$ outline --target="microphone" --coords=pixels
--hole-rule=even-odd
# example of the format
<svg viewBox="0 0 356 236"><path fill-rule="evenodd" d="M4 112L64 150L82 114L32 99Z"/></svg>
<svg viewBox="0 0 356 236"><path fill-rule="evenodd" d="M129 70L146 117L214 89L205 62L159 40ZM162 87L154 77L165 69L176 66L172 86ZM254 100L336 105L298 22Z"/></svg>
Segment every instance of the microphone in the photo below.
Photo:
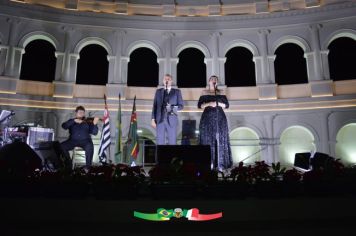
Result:
<svg viewBox="0 0 356 236"><path fill-rule="evenodd" d="M167 91L168 87L167 89L168 85L168 81L166 81L165 84L165 88Z"/></svg>
<svg viewBox="0 0 356 236"><path fill-rule="evenodd" d="M217 83L215 82L213 82L214 88L215 91L217 88Z"/></svg>

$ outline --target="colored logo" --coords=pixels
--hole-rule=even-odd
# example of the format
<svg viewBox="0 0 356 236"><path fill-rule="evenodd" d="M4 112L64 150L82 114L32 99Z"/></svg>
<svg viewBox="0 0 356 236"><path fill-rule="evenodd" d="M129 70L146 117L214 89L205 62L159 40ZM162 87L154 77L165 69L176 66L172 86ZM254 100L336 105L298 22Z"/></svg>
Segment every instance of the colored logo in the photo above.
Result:
<svg viewBox="0 0 356 236"><path fill-rule="evenodd" d="M159 208L156 213L143 213L135 211L134 212L134 217L146 220L155 221L167 221L171 219L172 217L179 218L185 217L186 218L191 221L205 221L212 220L220 218L222 218L222 212L217 213L213 214L201 214L199 213L199 209L195 208L189 209L183 209L179 208L171 209L167 210L163 208Z"/></svg>

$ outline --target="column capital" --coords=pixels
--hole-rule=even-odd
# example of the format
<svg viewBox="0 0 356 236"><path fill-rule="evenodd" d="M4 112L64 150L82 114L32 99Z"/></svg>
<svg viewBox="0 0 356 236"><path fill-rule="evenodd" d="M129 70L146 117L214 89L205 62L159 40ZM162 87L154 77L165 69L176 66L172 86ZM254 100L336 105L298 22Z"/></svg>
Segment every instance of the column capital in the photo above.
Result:
<svg viewBox="0 0 356 236"><path fill-rule="evenodd" d="M258 34L262 36L262 35L265 36L271 33L271 30L269 29L259 29L258 32Z"/></svg>
<svg viewBox="0 0 356 236"><path fill-rule="evenodd" d="M6 17L6 21L8 24L12 24L12 23L16 24L16 25L21 23L21 19L16 17L8 17L7 19Z"/></svg>
<svg viewBox="0 0 356 236"><path fill-rule="evenodd" d="M69 53L69 56L74 58L78 60L79 58L80 60L80 54L78 53Z"/></svg>
<svg viewBox="0 0 356 236"><path fill-rule="evenodd" d="M170 39L176 36L177 35L173 32L167 31L168 32L163 32L162 35L164 39Z"/></svg>
<svg viewBox="0 0 356 236"><path fill-rule="evenodd" d="M308 25L308 29L313 32L318 30L322 28L323 26L324 25L317 23L312 24Z"/></svg>
<svg viewBox="0 0 356 236"><path fill-rule="evenodd" d="M76 30L75 29L73 26L69 25L59 25L59 29L67 33L72 33Z"/></svg>
<svg viewBox="0 0 356 236"><path fill-rule="evenodd" d="M55 57L58 58L58 56L63 56L66 54L63 52L59 51L55 51Z"/></svg>
<svg viewBox="0 0 356 236"><path fill-rule="evenodd" d="M209 35L210 38L217 38L223 35L223 33L219 31L213 31L215 32L210 32Z"/></svg>

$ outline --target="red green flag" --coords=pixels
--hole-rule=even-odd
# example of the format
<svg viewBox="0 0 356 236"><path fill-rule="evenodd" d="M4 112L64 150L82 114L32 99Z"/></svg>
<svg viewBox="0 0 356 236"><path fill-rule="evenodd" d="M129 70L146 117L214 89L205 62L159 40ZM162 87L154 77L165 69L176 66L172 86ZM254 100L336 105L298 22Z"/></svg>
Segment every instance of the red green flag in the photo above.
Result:
<svg viewBox="0 0 356 236"><path fill-rule="evenodd" d="M137 131L137 121L136 104L136 97L135 95L133 106L130 123L130 126L129 131L127 145L128 143L128 153L130 157L131 162L135 160L136 160L137 156L138 156L139 148L138 138Z"/></svg>

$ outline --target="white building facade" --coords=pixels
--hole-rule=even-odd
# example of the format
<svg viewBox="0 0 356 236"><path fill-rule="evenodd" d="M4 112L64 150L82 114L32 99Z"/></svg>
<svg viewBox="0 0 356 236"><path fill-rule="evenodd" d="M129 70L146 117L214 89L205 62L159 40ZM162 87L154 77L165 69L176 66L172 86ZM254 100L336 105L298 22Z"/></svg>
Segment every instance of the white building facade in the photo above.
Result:
<svg viewBox="0 0 356 236"><path fill-rule="evenodd" d="M219 75L220 86L225 90L231 106L226 112L228 120L235 165L240 161L251 162L264 159L267 163L279 162L292 166L295 153L313 151L323 152L339 158L347 164L356 164L356 77L335 81L330 75L328 47L334 40L344 37L353 39L356 44L356 1L248 1L244 4L223 4L219 1L209 1L201 6L190 3L169 3L139 3L134 4L123 1L111 1L112 7L108 7L101 1L91 4L78 1L2 1L0 3L0 104L3 109L10 109L16 112L13 123L29 120L38 121L42 126L56 129L56 139L63 140L69 135L61 128L61 123L72 117L74 108L82 104L89 112L99 114L103 112L103 95L107 95L112 123L112 155L115 144L115 124L117 113L119 92L122 98L124 140L128 132L133 98L137 96L138 125L142 136L153 139L156 131L150 126L152 102L156 87L133 87L127 85L128 65L131 53L138 48L149 48L156 54L159 68L159 82L165 73L172 74L176 84L179 53L186 48L196 48L204 54L206 67L207 81L210 75ZM55 47L56 65L54 82L20 80L22 59L27 45L37 39L46 40ZM275 53L278 47L287 43L293 43L303 49L307 67L308 83L285 85L277 85L275 78ZM106 85L88 85L76 84L77 65L82 48L92 44L100 45L107 51L108 77ZM225 72L226 52L235 47L245 47L252 53L255 67L256 86L246 87L230 87L225 85ZM186 107L179 115L179 120L194 119L199 124L201 112L196 105L203 88L181 88ZM180 121L179 134L182 129Z"/></svg>

